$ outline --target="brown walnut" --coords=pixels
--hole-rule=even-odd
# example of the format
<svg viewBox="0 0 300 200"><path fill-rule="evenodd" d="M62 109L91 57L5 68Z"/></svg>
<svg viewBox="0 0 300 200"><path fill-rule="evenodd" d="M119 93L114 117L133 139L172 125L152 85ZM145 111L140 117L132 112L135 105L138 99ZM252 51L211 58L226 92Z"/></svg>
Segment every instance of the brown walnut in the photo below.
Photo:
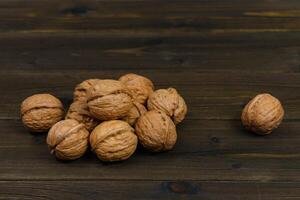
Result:
<svg viewBox="0 0 300 200"><path fill-rule="evenodd" d="M64 110L63 105L60 100L53 96L49 94L36 94L27 98L22 102L21 107L21 116L23 124L30 130L33 132L41 132L48 131L54 124L62 119L64 114Z"/></svg>
<svg viewBox="0 0 300 200"><path fill-rule="evenodd" d="M80 123L75 120L71 119L66 119L68 120L63 120L55 124L50 130L47 137L47 143L49 147L51 154L54 154L58 159L65 160L73 160L78 158L82 156L86 151L88 147L89 132L85 129L84 124Z"/></svg>
<svg viewBox="0 0 300 200"><path fill-rule="evenodd" d="M100 79L89 79L87 80L86 80L77 85L75 88L73 99L74 103L76 101L86 101L87 97L87 91Z"/></svg>
<svg viewBox="0 0 300 200"><path fill-rule="evenodd" d="M279 100L273 96L269 94L260 94L255 97L247 104L243 110L241 118L242 122L246 129L250 130L258 134L263 135L270 134L273 130L279 126L283 118L284 114L284 110Z"/></svg>
<svg viewBox="0 0 300 200"><path fill-rule="evenodd" d="M123 76L119 78L119 82L120 80L128 89L132 96L134 101L143 104L145 104L150 94L152 94L153 90L154 90L154 86L151 80L143 76L142 76L135 74L130 73L130 74L123 75Z"/></svg>
<svg viewBox="0 0 300 200"><path fill-rule="evenodd" d="M136 149L137 145L137 138L134 133L134 129L127 123L123 121L117 120L112 120L110 121L106 121L97 126L92 132L90 136L90 142L92 150L97 156L100 160L105 161L119 161L128 159L132 155Z"/></svg>
<svg viewBox="0 0 300 200"><path fill-rule="evenodd" d="M142 116L145 112L146 114L147 110L144 105L136 102L134 104L133 102L133 107L132 107L124 118L121 119L133 126L136 122L140 116Z"/></svg>
<svg viewBox="0 0 300 200"><path fill-rule="evenodd" d="M96 118L100 120L108 120L119 119L126 116L129 111L133 105L131 97L128 91L124 85L120 81L112 80L106 79L108 80L100 80L95 84L88 91L87 100L90 113Z"/></svg>
<svg viewBox="0 0 300 200"><path fill-rule="evenodd" d="M136 129L136 133L141 144L147 149L154 152L158 152L162 151L171 150L175 144L177 139L176 127L172 120L164 113L160 111L153 110L149 111L140 117L137 122L135 127Z"/></svg>
<svg viewBox="0 0 300 200"><path fill-rule="evenodd" d="M65 118L68 119L73 119L78 121L79 122L84 124L86 129L89 131L92 131L99 123L99 121L90 114L86 101L76 101L71 104L69 109Z"/></svg>
<svg viewBox="0 0 300 200"><path fill-rule="evenodd" d="M184 100L178 93L176 89L172 88L167 88L169 89L161 89L157 90L150 95L147 105L149 110L156 110L161 111L165 113L172 118L175 124L179 123L184 119L187 112L187 106Z"/></svg>

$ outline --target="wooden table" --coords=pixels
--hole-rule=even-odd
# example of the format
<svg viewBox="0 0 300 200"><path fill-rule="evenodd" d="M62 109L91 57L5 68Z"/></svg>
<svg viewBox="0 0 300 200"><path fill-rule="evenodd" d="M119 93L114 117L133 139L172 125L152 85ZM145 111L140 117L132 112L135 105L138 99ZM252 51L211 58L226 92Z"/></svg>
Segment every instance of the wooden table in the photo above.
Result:
<svg viewBox="0 0 300 200"><path fill-rule="evenodd" d="M0 5L0 137L0 199L195 199L244 199L271 200L286 199L300 199L300 13L300 0L294 0L162 0L109 0L89 1L1 0ZM24 98L35 93L48 92L58 96L67 107L72 102L72 90L77 83L89 78L117 78L121 75L130 72L138 73L151 78L158 88L175 87L185 98L189 108L189 112L185 121L177 127L178 141L174 150L165 153L153 154L139 148L132 158L124 162L112 163L102 163L91 153L78 160L71 162L60 162L50 155L45 142L46 134L31 134L23 128L19 116L19 105ZM240 116L242 108L251 97L262 92L270 92L283 102L286 113L284 122L272 135L261 137L244 131L241 125Z"/></svg>

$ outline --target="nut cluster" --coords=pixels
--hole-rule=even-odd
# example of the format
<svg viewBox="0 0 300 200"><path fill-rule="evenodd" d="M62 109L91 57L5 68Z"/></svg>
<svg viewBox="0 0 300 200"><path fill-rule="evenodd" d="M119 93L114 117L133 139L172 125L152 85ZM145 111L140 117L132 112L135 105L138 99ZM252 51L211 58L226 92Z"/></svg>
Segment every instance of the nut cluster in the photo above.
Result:
<svg viewBox="0 0 300 200"><path fill-rule="evenodd" d="M154 90L154 86L151 80L145 77L135 74L126 74L117 80L107 79L88 79L79 84L75 87L72 104L70 106L66 115L65 114L63 105L59 99L50 94L36 94L27 98L22 102L20 110L21 118L24 126L32 132L44 132L48 131L47 143L51 153L60 160L73 160L82 157L90 146L91 149L101 161L120 161L128 159L135 151L139 142L146 149L153 152L158 152L171 150L176 143L177 138L176 125L183 121L187 112L187 106L182 96L173 88L162 89ZM280 125L284 116L284 110L279 100L270 94L264 93L254 97L244 108L241 116L241 120L245 128L260 135L265 135L269 134Z"/></svg>
<svg viewBox="0 0 300 200"><path fill-rule="evenodd" d="M75 88L73 98L73 102L70 106L64 120L64 109L62 103L54 96L47 94L40 94L34 95L25 99L21 106L21 115L24 125L34 132L43 132L49 130L47 138L47 143L51 153L61 160L73 160L79 158L86 152L90 145L91 149L101 161L119 161L128 159L135 152L138 142L145 148L153 152L158 152L170 150L174 147L177 139L176 124L180 123L184 119L187 112L187 106L181 95L173 88L154 90L154 86L151 80L140 75L134 74L127 74L122 76L118 80L106 79L88 79L79 84Z"/></svg>

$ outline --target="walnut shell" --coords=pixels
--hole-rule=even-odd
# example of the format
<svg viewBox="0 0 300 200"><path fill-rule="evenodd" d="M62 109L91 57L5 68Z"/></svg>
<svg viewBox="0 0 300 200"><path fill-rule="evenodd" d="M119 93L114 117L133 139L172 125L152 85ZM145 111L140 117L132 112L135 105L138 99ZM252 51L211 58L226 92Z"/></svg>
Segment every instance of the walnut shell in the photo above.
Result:
<svg viewBox="0 0 300 200"><path fill-rule="evenodd" d="M78 121L79 122L84 124L86 129L89 131L92 131L99 123L99 121L90 114L87 103L86 101L76 101L71 104L66 116L65 119L73 119Z"/></svg>
<svg viewBox="0 0 300 200"><path fill-rule="evenodd" d="M96 118L100 120L108 120L119 119L126 116L129 111L133 105L131 97L128 91L124 85L120 81L112 80L106 79L108 80L100 80L88 90L87 100L89 109L91 114Z"/></svg>
<svg viewBox="0 0 300 200"><path fill-rule="evenodd" d="M146 114L147 110L144 105L136 102L132 104L135 105L130 109L126 116L123 118L121 119L133 126L136 122L140 116L142 116L145 112Z"/></svg>
<svg viewBox="0 0 300 200"><path fill-rule="evenodd" d="M90 143L93 151L101 161L119 161L128 159L132 155L136 149L137 145L137 138L134 133L134 129L127 123L123 121L117 120L107 121L102 123L95 128L92 132L90 136Z"/></svg>
<svg viewBox="0 0 300 200"><path fill-rule="evenodd" d="M147 149L154 152L158 152L162 151L171 150L175 144L177 139L176 127L172 120L164 113L160 111L153 110L149 111L140 117L137 122L135 127L136 129L136 133L141 144Z"/></svg>
<svg viewBox="0 0 300 200"><path fill-rule="evenodd" d="M36 94L27 98L22 102L21 107L21 116L23 124L30 130L33 132L41 132L48 131L54 124L62 119L64 114L64 110L63 105L60 100L53 96L49 94Z"/></svg>
<svg viewBox="0 0 300 200"><path fill-rule="evenodd" d="M243 110L241 118L242 122L246 129L250 130L258 134L263 135L270 134L273 130L279 126L283 118L284 114L284 110L279 100L273 96L269 94L260 94L255 97L247 104Z"/></svg>
<svg viewBox="0 0 300 200"><path fill-rule="evenodd" d="M47 143L49 147L51 154L54 154L58 159L65 160L73 160L78 158L82 156L86 151L88 147L89 132L85 129L84 124L80 123L75 120L71 119L66 119L68 120L63 120L55 124L50 130L47 137Z"/></svg>
<svg viewBox="0 0 300 200"><path fill-rule="evenodd" d="M187 106L184 100L178 93L176 89L172 88L167 88L169 89L161 89L157 90L150 95L147 105L149 110L156 110L161 111L165 113L172 118L175 124L179 123L184 119L187 112Z"/></svg>
<svg viewBox="0 0 300 200"><path fill-rule="evenodd" d="M150 94L152 94L153 90L154 90L154 86L151 80L143 76L142 76L135 74L130 73L130 74L123 75L123 76L119 78L119 82L120 80L128 89L134 101L143 104L145 104Z"/></svg>
<svg viewBox="0 0 300 200"><path fill-rule="evenodd" d="M87 80L86 80L77 85L75 88L73 99L74 103L76 101L86 101L87 97L87 91L100 79L89 79Z"/></svg>

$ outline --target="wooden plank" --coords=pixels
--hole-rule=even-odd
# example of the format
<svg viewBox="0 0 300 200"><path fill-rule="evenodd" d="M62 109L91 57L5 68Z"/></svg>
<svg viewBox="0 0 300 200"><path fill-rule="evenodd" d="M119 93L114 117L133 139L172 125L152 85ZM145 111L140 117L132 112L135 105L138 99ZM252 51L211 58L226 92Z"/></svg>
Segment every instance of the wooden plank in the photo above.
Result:
<svg viewBox="0 0 300 200"><path fill-rule="evenodd" d="M288 199L296 199L300 198L300 184L298 183L281 182L271 183L234 182L204 182L190 181L186 182L180 181L125 181L76 181L72 182L60 181L19 181L15 182L5 181L0 181L0 191L1 195L0 199L9 199L13 198L26 199L73 199L99 199L99 197L107 199L165 199L208 199L212 200L216 199L233 200L243 199L246 200L269 199L275 200Z"/></svg>
<svg viewBox="0 0 300 200"><path fill-rule="evenodd" d="M143 0L115 1L92 1L88 0L76 1L60 1L56 0L49 2L34 0L29 3L25 1L13 1L5 0L0 2L0 31L38 30L54 30L58 31L63 30L95 30L121 28L121 29L168 28L185 28L208 29L214 28L221 29L299 29L300 3L296 0L278 1L270 3L268 0L244 0L241 7L241 2L235 0L225 1L198 1L194 0L180 1L147 1Z"/></svg>
<svg viewBox="0 0 300 200"><path fill-rule="evenodd" d="M126 161L115 163L101 163L91 152L78 160L71 162L60 162L50 155L45 142L46 134L29 134L22 126L19 120L0 120L0 137L5 139L0 140L0 180L7 180L124 180L163 180L236 181L261 181L265 182L274 181L300 181L300 175L299 134L296 134L300 127L298 121L286 122L272 135L265 137L258 136L248 133L242 129L239 121L194 121L188 120L178 127L178 143L173 151L156 154L147 152L140 147L133 157Z"/></svg>
<svg viewBox="0 0 300 200"><path fill-rule="evenodd" d="M299 94L300 74L296 73L259 73L245 72L217 73L193 73L192 71L176 72L161 71L158 73L154 70L146 71L142 69L136 72L140 72L153 80L157 88L175 87L183 95L189 107L188 119L232 119L236 120L240 118L240 115L244 105L255 95L262 92L269 92L278 97L282 102L286 111L285 119L290 120L300 119L299 103ZM126 70L92 70L88 71L82 70L74 70L71 74L69 70L49 71L48 70L30 71L19 70L9 71L4 70L0 71L0 75L6 79L0 79L0 88L2 92L2 96L0 100L0 119L19 119L19 106L24 98L35 93L48 92L52 93L60 98L67 106L72 100L72 92L75 85L88 78L117 78L121 75L130 72Z"/></svg>
<svg viewBox="0 0 300 200"><path fill-rule="evenodd" d="M6 50L1 52L0 57L0 61L1 69L6 70L16 69L41 70L81 69L90 70L120 70L124 69L133 70L171 70L178 71L193 70L197 72L212 72L245 71L284 72L299 72L299 64L300 36L299 32L232 32L187 32L183 31L153 32L143 31L139 33L122 31L118 33L110 31L106 31L103 33L71 33L56 34L46 33L40 34L36 33L0 34L0 44L1 48Z"/></svg>

